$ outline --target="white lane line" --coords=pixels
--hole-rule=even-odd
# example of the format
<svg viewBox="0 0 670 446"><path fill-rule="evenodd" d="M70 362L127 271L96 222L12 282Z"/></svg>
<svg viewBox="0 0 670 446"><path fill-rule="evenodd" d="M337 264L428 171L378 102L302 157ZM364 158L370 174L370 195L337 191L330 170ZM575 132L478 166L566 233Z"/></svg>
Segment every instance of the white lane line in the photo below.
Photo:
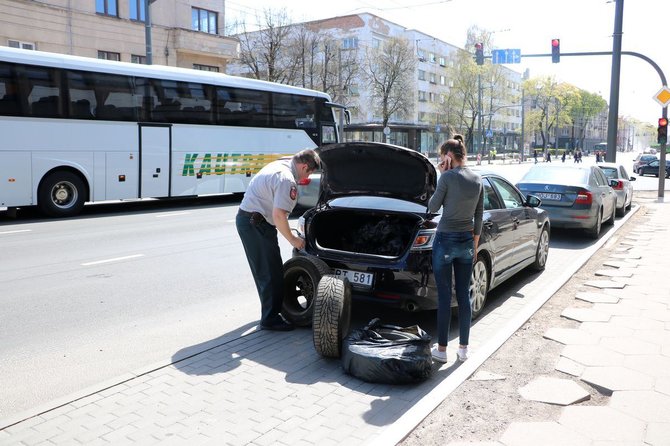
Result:
<svg viewBox="0 0 670 446"><path fill-rule="evenodd" d="M26 229L24 230L4 231L0 232L0 235L8 234L21 233L26 232L30 232L33 230Z"/></svg>
<svg viewBox="0 0 670 446"><path fill-rule="evenodd" d="M83 263L82 262L81 266L88 266L106 263L121 261L145 256L143 255L145 254L135 254L137 255L133 255L115 258L102 260L98 261Z"/></svg>
<svg viewBox="0 0 670 446"><path fill-rule="evenodd" d="M168 217L184 215L188 215L191 213L189 212L176 212L172 213L169 213L156 215L155 217L158 218Z"/></svg>

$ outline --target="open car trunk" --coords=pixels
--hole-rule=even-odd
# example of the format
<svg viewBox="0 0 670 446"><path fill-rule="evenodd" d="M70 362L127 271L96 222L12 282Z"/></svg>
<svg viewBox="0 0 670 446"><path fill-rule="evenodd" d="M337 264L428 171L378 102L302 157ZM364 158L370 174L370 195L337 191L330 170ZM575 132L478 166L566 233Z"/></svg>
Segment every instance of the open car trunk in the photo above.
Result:
<svg viewBox="0 0 670 446"><path fill-rule="evenodd" d="M311 224L311 233L314 241L319 249L325 249L392 257L399 257L409 250L413 242L418 228L422 221L421 216L405 213L399 214L377 211L363 212L359 209L334 209L316 214Z"/></svg>

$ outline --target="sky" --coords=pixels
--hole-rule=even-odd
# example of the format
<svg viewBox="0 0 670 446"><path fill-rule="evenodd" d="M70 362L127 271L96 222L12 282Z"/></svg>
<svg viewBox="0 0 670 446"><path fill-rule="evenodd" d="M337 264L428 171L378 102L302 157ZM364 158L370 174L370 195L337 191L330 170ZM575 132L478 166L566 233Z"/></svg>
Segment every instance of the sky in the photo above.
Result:
<svg viewBox="0 0 670 446"><path fill-rule="evenodd" d="M465 45L467 29L474 25L492 32L493 46L498 49L521 49L522 63L506 65L511 69L522 73L529 68L530 77L553 76L560 82L566 82L588 91L600 94L609 104L612 56L584 56L562 57L560 63L554 65L549 58L523 58L523 54L547 54L551 52L551 39L560 38L562 52L613 51L615 2L606 0L340 0L323 2L316 0L226 0L226 23L242 18L251 26L262 16L264 9L277 10L285 9L293 23L366 12L376 15L406 28L420 31L461 48ZM622 50L640 53L656 62L670 82L670 0L625 0L623 10L623 27ZM650 64L636 57L623 55L621 59L619 114L655 125L662 112L662 106L653 99L662 86L661 78Z"/></svg>

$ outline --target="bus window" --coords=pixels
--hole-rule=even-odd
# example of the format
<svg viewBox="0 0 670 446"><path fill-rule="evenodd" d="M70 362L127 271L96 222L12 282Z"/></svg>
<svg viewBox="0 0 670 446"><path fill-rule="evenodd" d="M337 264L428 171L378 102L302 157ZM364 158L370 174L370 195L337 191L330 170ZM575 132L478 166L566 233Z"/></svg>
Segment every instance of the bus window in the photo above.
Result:
<svg viewBox="0 0 670 446"><path fill-rule="evenodd" d="M126 76L92 73L95 79L97 94L101 96L97 101L99 105L97 111L97 115L99 119L124 121L127 120L137 120L138 106L134 93L134 78Z"/></svg>
<svg viewBox="0 0 670 446"><path fill-rule="evenodd" d="M71 71L67 71L66 74L70 102L68 108L69 117L77 119L90 119L94 118L94 111L97 107L97 102L95 94L95 87L94 82L89 73Z"/></svg>
<svg viewBox="0 0 670 446"><path fill-rule="evenodd" d="M212 89L205 85L193 82L183 82L168 80L154 80L153 82L158 93L158 101L153 111L152 120L160 122L194 123L209 124L212 122L212 101L210 98Z"/></svg>
<svg viewBox="0 0 670 446"><path fill-rule="evenodd" d="M270 123L269 94L268 92L243 89L228 87L217 87L217 102L218 114L217 123L224 125L269 127Z"/></svg>
<svg viewBox="0 0 670 446"><path fill-rule="evenodd" d="M315 102L314 98L303 96L273 93L272 97L273 103L273 108L272 112L275 128L286 128L293 129L297 128L308 129L315 129L317 126L315 118L316 112Z"/></svg>
<svg viewBox="0 0 670 446"><path fill-rule="evenodd" d="M28 103L31 116L42 117L57 118L63 116L61 96L57 78L57 70L52 68L26 66L24 72L28 95Z"/></svg>
<svg viewBox="0 0 670 446"><path fill-rule="evenodd" d="M12 115L17 116L21 114L21 103L19 99L18 88L18 84L16 80L15 73L11 65L4 63L0 63L0 115Z"/></svg>

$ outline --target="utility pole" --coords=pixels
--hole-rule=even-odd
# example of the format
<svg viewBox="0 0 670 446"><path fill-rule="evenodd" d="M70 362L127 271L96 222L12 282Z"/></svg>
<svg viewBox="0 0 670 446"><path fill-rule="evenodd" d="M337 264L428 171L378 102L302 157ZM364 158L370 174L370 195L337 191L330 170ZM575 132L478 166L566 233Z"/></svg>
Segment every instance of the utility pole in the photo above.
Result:
<svg viewBox="0 0 670 446"><path fill-rule="evenodd" d="M152 25L150 9L150 5L156 0L143 0L145 8L145 34L146 56L146 65L152 65L153 61L152 44L152 33L151 29Z"/></svg>
<svg viewBox="0 0 670 446"><path fill-rule="evenodd" d="M625 0L616 0L615 15L615 22L613 38L612 64L609 108L607 145L606 158L606 162L616 162L616 154L618 122L620 71L622 40L623 6Z"/></svg>

